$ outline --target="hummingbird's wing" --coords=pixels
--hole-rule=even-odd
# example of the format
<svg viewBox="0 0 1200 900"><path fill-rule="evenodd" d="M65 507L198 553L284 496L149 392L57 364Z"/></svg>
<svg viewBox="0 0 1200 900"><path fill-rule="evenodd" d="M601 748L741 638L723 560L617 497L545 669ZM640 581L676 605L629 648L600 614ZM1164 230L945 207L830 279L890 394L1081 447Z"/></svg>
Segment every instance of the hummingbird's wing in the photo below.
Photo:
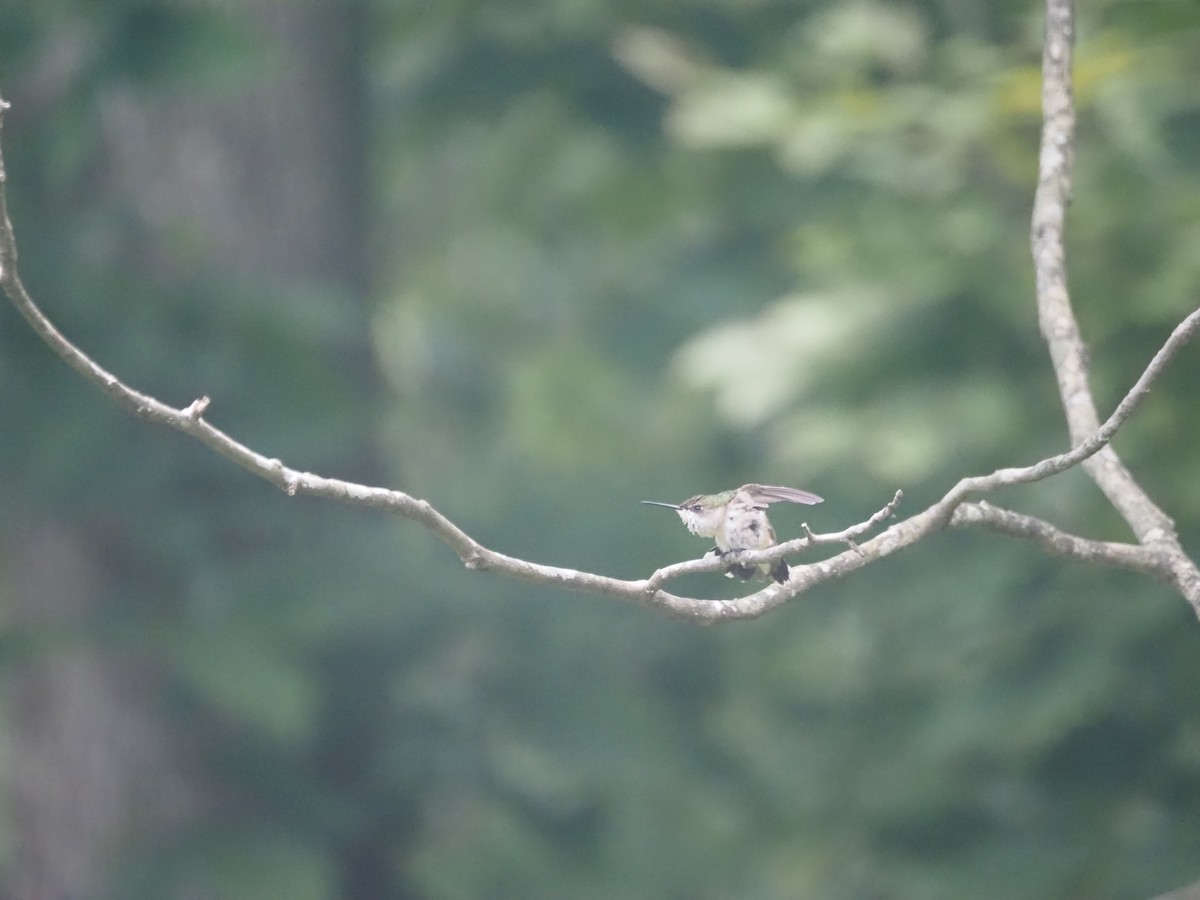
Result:
<svg viewBox="0 0 1200 900"><path fill-rule="evenodd" d="M789 487L754 484L746 484L739 490L748 495L753 502L764 506L776 502L789 502L808 505L817 504L823 502L823 498L810 492Z"/></svg>

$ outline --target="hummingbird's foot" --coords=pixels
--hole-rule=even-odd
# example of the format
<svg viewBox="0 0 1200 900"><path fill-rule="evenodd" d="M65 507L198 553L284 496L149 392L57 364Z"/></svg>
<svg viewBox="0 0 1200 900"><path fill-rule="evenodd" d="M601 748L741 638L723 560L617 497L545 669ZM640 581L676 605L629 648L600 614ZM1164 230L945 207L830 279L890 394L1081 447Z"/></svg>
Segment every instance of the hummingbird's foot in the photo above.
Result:
<svg viewBox="0 0 1200 900"><path fill-rule="evenodd" d="M744 582L753 578L757 571L754 567L744 565L736 563L732 563L728 565L725 573L727 577L736 578Z"/></svg>
<svg viewBox="0 0 1200 900"><path fill-rule="evenodd" d="M739 577L742 581L747 580L749 576L743 576L740 574L735 574L735 570L746 569L735 564L729 564L726 568L724 573L726 577L730 578ZM715 558L719 558L723 560L727 554L716 547L711 547L704 555L703 559Z"/></svg>
<svg viewBox="0 0 1200 900"><path fill-rule="evenodd" d="M742 581L748 581L760 573L756 567L735 562L727 562L724 575L729 578L736 578ZM730 556L739 556L741 551L731 550L722 552L719 547L713 547L705 553L704 558L720 557L723 561ZM786 564L783 564L785 573L783 577L786 581ZM773 578L775 573L772 571Z"/></svg>

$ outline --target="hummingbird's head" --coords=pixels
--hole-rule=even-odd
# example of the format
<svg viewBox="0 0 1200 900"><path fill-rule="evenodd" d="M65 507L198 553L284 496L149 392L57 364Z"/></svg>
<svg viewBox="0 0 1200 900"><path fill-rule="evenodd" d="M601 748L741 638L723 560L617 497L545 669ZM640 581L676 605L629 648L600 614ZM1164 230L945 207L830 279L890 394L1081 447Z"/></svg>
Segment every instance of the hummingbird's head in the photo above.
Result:
<svg viewBox="0 0 1200 900"><path fill-rule="evenodd" d="M710 537L716 536L723 526L725 515L725 507L712 505L710 496L698 495L679 504L666 503L655 501L641 501L646 504L665 507L674 509L690 532L701 536Z"/></svg>

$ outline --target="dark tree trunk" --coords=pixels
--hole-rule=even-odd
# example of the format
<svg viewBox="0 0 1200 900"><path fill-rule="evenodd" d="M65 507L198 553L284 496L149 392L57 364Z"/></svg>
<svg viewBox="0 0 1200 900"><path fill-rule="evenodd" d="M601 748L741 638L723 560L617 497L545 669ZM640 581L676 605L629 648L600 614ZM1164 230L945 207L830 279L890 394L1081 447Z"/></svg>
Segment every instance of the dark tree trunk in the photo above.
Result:
<svg viewBox="0 0 1200 900"><path fill-rule="evenodd" d="M220 280L314 287L347 300L343 318L356 346L335 348L338 365L352 359L369 379L365 364L368 212L366 200L365 5L358 2L295 3L290 0L252 0L222 5L263 49L262 66L247 73L248 83L199 93L183 82L161 91L109 85L96 95L102 132L100 160L91 167L87 191L137 212L137 232L154 235L158 227L184 221L199 231L199 253L184 257L163 243L122 240L107 249L127 260L131 280L149 276L168 286L191 265ZM113 560L131 547L119 524L103 533L68 516L37 510L37 497L22 496L35 512L0 536L14 632L29 636L28 651L11 671L7 759L13 853L4 896L10 900L73 900L103 896L113 850L149 844L211 810L210 789L186 755L187 740L163 717L161 674L134 649L98 646L86 623L100 621L116 581ZM57 115L53 82L41 68L3 86L15 106L6 141L16 141L16 114ZM170 897L206 898L204 890L175 884ZM37 65L59 58L68 70L73 56L48 47ZM360 444L346 449L361 464L371 451Z"/></svg>

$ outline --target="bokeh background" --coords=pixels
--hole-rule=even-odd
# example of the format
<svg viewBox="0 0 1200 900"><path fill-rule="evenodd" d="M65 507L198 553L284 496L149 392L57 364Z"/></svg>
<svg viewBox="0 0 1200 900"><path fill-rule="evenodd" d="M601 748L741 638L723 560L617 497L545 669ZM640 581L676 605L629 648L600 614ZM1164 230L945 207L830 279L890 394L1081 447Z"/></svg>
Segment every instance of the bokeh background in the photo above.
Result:
<svg viewBox="0 0 1200 900"><path fill-rule="evenodd" d="M26 283L63 331L127 382L177 406L210 394L212 422L299 469L399 488L431 501L489 547L540 561L634 578L705 549L667 512L637 505L760 480L809 488L829 499L815 510L779 510L780 533L837 529L865 518L902 487L911 513L966 475L1030 461L1065 448L1065 430L1034 308L1027 236L1039 127L1041 9L1027 1L517 0L0 1L0 57L10 198ZM1147 897L1200 877L1200 625L1182 599L1148 579L1048 559L1031 547L981 533L945 534L749 624L704 629L643 610L468 572L422 528L375 512L284 496L184 437L132 419L58 362L5 303L0 306L0 896L6 900L323 900L630 897L717 900ZM1103 0L1081 5L1078 52L1079 156L1069 228L1069 271L1102 412L1111 408L1200 291L1200 5L1172 0ZM1185 349L1115 445L1200 553L1200 351ZM1095 538L1129 537L1086 478L1078 471L995 498ZM680 585L688 593L730 597L737 587L710 575Z"/></svg>

